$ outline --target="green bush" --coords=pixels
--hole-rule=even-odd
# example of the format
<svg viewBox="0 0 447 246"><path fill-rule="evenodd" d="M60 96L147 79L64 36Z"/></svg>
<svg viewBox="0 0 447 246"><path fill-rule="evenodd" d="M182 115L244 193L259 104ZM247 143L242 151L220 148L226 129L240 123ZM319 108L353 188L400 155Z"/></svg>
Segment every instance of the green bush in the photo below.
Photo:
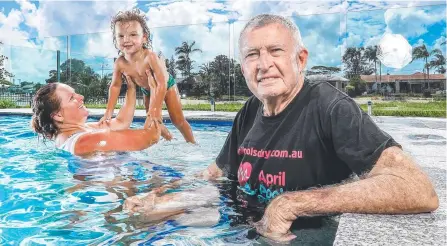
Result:
<svg viewBox="0 0 447 246"><path fill-rule="evenodd" d="M353 98L356 97L355 87L351 85L347 85L345 88L348 95Z"/></svg>
<svg viewBox="0 0 447 246"><path fill-rule="evenodd" d="M446 111L444 110L384 110L378 109L374 110L373 108L372 113L375 116L389 116L410 117L429 117L446 118Z"/></svg>
<svg viewBox="0 0 447 246"><path fill-rule="evenodd" d="M0 100L0 107L1 109L8 108L15 108L17 107L15 103L9 100Z"/></svg>

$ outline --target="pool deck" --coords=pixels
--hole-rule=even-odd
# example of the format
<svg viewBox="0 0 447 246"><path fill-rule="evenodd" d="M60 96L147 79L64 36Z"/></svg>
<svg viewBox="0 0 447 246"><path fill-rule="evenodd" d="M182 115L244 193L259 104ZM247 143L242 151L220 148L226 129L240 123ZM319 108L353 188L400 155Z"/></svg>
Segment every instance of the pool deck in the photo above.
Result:
<svg viewBox="0 0 447 246"><path fill-rule="evenodd" d="M438 118L408 118L386 117L373 117L374 121L404 147L404 150L410 154L428 175L434 184L440 201L440 207L432 213L408 215L381 215L347 214L341 215L335 239L334 245L447 245L446 234L446 212L447 208L446 193L446 142L447 136L446 127L447 119ZM235 112L183 111L187 120L196 121L232 121L236 114ZM31 115L31 109L0 109L0 115ZM90 109L91 117L101 117L104 111L103 109ZM135 114L136 119L145 119L145 111L137 110ZM162 111L165 119L169 118L167 111Z"/></svg>

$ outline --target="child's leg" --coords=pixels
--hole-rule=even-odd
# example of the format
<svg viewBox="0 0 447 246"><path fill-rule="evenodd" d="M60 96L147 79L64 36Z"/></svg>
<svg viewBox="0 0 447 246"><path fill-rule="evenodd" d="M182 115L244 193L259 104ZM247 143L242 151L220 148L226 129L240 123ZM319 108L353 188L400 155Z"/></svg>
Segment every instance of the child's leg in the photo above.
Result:
<svg viewBox="0 0 447 246"><path fill-rule="evenodd" d="M150 92L144 89L142 90L144 94L143 99L145 107L146 113L148 113L150 102ZM163 138L167 140L171 140L172 138L172 136L169 131L166 127L165 125L161 125L161 134Z"/></svg>
<svg viewBox="0 0 447 246"><path fill-rule="evenodd" d="M192 143L196 143L193 135L191 127L185 118L183 114L181 102L178 90L176 85L174 85L168 89L165 97L165 101L169 114L171 120L177 129L181 132L183 136L186 141Z"/></svg>

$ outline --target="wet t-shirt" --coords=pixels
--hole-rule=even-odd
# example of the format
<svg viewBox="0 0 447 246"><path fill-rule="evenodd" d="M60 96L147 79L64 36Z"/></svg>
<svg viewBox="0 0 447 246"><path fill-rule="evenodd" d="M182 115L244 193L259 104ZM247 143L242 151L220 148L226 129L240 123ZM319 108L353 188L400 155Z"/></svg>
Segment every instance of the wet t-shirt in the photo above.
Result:
<svg viewBox="0 0 447 246"><path fill-rule="evenodd" d="M223 147L216 160L217 164L229 178L238 181L240 190L248 201L255 200L262 203L266 203L278 195L286 191L294 191L334 184L349 178L353 174L360 175L371 170L384 149L391 146L400 146L393 138L379 128L368 115L364 113L352 99L328 83L324 82L310 82L306 80L302 89L289 105L280 114L270 117L263 116L263 104L255 97L251 97L237 114L231 130Z"/></svg>

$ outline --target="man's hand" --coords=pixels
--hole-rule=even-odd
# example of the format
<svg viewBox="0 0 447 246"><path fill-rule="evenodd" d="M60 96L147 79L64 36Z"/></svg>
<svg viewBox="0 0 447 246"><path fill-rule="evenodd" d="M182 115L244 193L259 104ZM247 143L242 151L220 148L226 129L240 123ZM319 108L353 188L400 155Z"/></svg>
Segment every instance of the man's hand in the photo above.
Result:
<svg viewBox="0 0 447 246"><path fill-rule="evenodd" d="M126 199L123 206L123 210L128 210L131 214L136 212L143 213L148 213L154 210L155 205L155 201L157 194L156 192L150 192L147 196L143 198L139 198L138 196L133 196Z"/></svg>
<svg viewBox="0 0 447 246"><path fill-rule="evenodd" d="M290 228L293 222L297 217L294 212L292 206L292 202L287 194L282 194L271 201L265 211L263 218L259 221L253 224L259 234L266 237L279 242L287 242L295 238L296 236L290 232Z"/></svg>

